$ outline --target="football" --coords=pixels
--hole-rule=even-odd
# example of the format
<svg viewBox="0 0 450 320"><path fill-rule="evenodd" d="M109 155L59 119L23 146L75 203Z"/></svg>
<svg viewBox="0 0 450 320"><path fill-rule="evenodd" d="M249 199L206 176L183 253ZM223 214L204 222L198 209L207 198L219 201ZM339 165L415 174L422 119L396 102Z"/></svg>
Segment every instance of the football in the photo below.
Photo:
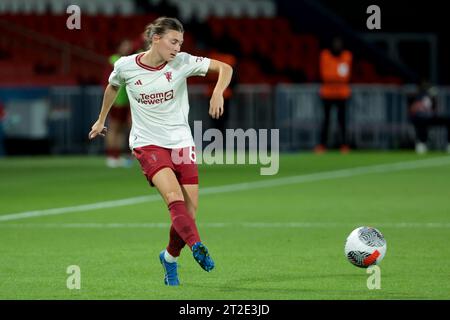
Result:
<svg viewBox="0 0 450 320"><path fill-rule="evenodd" d="M372 227L362 226L364 227L359 227L352 231L347 238L345 245L345 255L350 263L358 267L366 268L372 265L378 265L382 260L386 254L387 244L384 237L380 231Z"/></svg>

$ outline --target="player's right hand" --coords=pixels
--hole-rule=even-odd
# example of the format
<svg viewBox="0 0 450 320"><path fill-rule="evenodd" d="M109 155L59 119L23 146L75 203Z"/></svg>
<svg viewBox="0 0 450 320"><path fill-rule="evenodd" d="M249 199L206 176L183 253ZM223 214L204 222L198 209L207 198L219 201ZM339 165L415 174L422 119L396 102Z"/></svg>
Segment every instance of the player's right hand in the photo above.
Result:
<svg viewBox="0 0 450 320"><path fill-rule="evenodd" d="M219 119L219 117L223 115L224 109L224 99L222 94L216 94L214 92L210 100L210 102L209 115L214 119Z"/></svg>
<svg viewBox="0 0 450 320"><path fill-rule="evenodd" d="M90 140L94 138L98 135L105 137L104 136L106 135L107 131L107 127L104 126L104 123L103 123L98 120L97 120L92 127L90 132L89 133L89 138Z"/></svg>

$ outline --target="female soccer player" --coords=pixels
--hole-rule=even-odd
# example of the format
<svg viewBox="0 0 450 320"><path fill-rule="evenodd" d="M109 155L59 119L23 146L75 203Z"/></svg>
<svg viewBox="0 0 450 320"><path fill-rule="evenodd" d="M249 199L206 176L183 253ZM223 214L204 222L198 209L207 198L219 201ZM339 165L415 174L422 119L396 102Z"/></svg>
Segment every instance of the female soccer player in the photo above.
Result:
<svg viewBox="0 0 450 320"><path fill-rule="evenodd" d="M183 41L184 28L176 18L159 17L145 29L150 48L144 52L120 58L114 65L114 69L109 78L109 84L105 90L101 111L89 134L90 139L106 134L105 120L121 85L125 85L129 97L132 117L132 126L129 138L130 147L141 165L143 172L151 186L155 186L168 206L171 218L170 239L167 248L160 253L159 258L165 272L164 284L174 286L179 285L177 269L177 258L185 244L189 246L195 259L203 269L209 272L214 268L214 263L205 245L201 242L195 221L198 198L198 172L195 160L195 146L188 122L189 109L186 78L192 76L205 76L208 71L218 72L218 79L210 101L209 113L212 118L217 119L223 114L223 93L230 82L233 70L228 64L212 59L194 56L180 51Z"/></svg>

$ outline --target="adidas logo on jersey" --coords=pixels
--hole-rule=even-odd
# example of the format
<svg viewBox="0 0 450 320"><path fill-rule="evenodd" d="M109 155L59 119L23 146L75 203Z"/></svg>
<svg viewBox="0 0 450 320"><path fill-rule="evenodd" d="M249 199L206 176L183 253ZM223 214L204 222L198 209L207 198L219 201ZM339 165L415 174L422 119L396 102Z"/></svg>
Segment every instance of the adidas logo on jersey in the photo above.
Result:
<svg viewBox="0 0 450 320"><path fill-rule="evenodd" d="M141 80L137 80L134 84L135 85L142 85L142 84Z"/></svg>

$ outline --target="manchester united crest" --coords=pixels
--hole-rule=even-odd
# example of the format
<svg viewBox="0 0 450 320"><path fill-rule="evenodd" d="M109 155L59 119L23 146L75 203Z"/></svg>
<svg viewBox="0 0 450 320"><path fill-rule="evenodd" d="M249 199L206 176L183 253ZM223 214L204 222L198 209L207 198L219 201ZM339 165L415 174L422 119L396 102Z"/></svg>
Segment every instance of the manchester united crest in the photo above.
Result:
<svg viewBox="0 0 450 320"><path fill-rule="evenodd" d="M172 79L172 72L168 71L170 72L165 72L164 74L168 82L170 82Z"/></svg>

